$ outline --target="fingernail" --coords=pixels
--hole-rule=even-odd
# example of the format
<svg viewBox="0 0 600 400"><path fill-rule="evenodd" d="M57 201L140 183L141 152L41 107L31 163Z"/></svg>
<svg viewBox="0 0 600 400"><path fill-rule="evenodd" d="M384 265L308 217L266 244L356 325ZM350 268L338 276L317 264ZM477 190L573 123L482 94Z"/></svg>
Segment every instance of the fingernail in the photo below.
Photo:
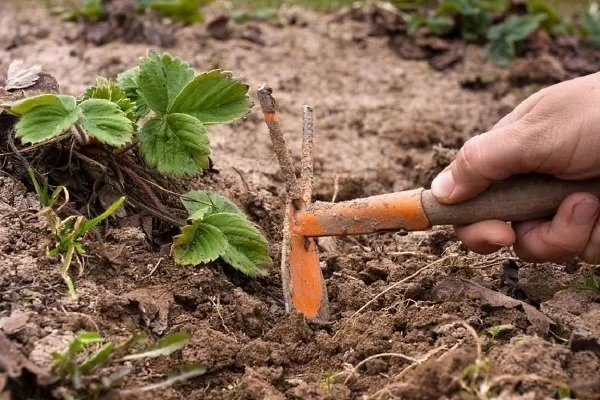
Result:
<svg viewBox="0 0 600 400"><path fill-rule="evenodd" d="M453 175L451 170L448 170L441 173L432 181L431 188L432 192L435 197L443 199L449 199L452 194L454 190L455 185Z"/></svg>
<svg viewBox="0 0 600 400"><path fill-rule="evenodd" d="M590 199L581 201L574 206L573 211L572 218L574 223L578 225L585 225L589 224L591 220L595 220L600 210L600 203L596 200Z"/></svg>

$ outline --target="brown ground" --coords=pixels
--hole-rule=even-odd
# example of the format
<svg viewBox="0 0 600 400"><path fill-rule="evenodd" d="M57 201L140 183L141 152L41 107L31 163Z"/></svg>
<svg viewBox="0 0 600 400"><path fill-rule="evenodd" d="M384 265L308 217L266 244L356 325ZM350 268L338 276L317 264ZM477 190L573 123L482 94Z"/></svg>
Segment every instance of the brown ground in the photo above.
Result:
<svg viewBox="0 0 600 400"><path fill-rule="evenodd" d="M22 216L39 208L34 196L11 178L0 175L0 325L17 312L29 313L28 322L16 330L3 328L29 359L47 368L50 350L61 348L79 329L98 330L110 340L125 338L131 330L145 330L155 338L162 332L185 330L194 334L191 344L169 359L142 364L124 386L129 388L153 382L178 363L197 362L210 368L207 375L140 398L187 399L346 399L425 399L486 397L536 399L556 397L559 385L570 386L573 397L590 398L600 391L600 295L563 288L562 283L579 280L578 265L533 265L511 260L510 251L482 258L461 249L449 229L437 228L427 232L332 239L320 241L334 325L318 327L284 311L277 267L266 278L252 281L219 263L199 268L177 267L167 253L152 252L141 229L116 227L105 233L105 244L90 240L86 271L76 282L79 300L71 303L58 273L58 262L43 255L50 238L42 222L26 222ZM389 48L385 38L365 37L361 23L327 24L327 17L301 12L302 26L275 27L263 22L256 26L265 45L241 38L219 41L209 37L203 26L185 27L178 32L178 44L164 50L188 60L199 71L219 67L243 77L254 91L265 80L273 87L286 137L299 155L301 104L313 105L317 117L315 198L331 200L336 178L339 183L338 201L424 185L448 161L449 153L433 146L459 147L470 135L481 133L538 86L510 89L503 84L505 73L482 61L479 48L468 48L466 62L438 73L423 61L405 61ZM57 78L64 93L78 94L99 75L113 76L133 65L147 51L148 45L111 42L99 48L80 39L80 25L55 20L40 5L3 2L0 17L0 72L16 57L38 65ZM266 233L278 263L283 186L260 113L255 109L246 119L234 125L211 130L214 163L219 172L198 179L198 187L214 189L236 201ZM498 306L485 290L457 278L462 278L534 305L545 314L533 316L520 305ZM499 78L491 90L472 91L460 86L477 74ZM585 328L595 345L568 346L566 341L574 328ZM491 342L484 329L509 322L517 327ZM459 379L463 371L477 361L477 345L482 346L481 366L476 375ZM417 364L397 355L376 357L351 374L351 369L367 357L385 353L399 353L417 359ZM38 389L13 383L15 398L30 398ZM391 289L356 316L355 311L393 285ZM153 311L142 318L133 297ZM545 331L544 321L552 319L551 331ZM431 266L412 278L407 277L429 264ZM253 27L237 27L241 34ZM113 263L98 254L110 254ZM476 341L468 327L479 333Z"/></svg>

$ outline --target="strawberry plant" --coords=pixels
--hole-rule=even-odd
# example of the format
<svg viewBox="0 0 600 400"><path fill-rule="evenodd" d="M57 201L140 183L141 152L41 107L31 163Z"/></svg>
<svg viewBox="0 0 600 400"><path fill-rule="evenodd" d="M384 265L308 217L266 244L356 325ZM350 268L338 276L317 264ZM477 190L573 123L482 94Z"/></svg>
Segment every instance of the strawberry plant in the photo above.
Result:
<svg viewBox="0 0 600 400"><path fill-rule="evenodd" d="M520 11L515 13L515 6L508 0L440 0L437 7L431 10L425 15L417 13L413 14L407 25L406 29L409 34L415 34L418 28L425 26L430 34L450 37L459 36L466 41L475 42L486 42L486 56L501 66L509 65L519 53L523 41L538 29L543 29L555 36L575 31L573 25L560 20L558 13L548 4L542 0L526 0L520 6ZM584 28L593 44L597 32L600 32L598 18L594 19L593 13L588 12L583 16Z"/></svg>
<svg viewBox="0 0 600 400"><path fill-rule="evenodd" d="M492 24L492 17L493 13L501 13L506 11L510 4L508 0L441 0L437 8L428 13L427 17L415 17L411 22L410 30L415 30L418 26L423 25L427 26L428 30L435 35L444 36L458 29L462 38L468 41L476 41L482 37Z"/></svg>
<svg viewBox="0 0 600 400"><path fill-rule="evenodd" d="M185 62L168 54L161 55L151 52L137 66L119 75L115 81L99 77L95 86L89 88L79 97L55 94L43 94L2 105L5 109L19 118L14 135L24 143L39 144L70 140L69 160L75 150L90 148L86 155L74 152L93 168L101 168L104 176L108 170L107 164L118 170L114 174L117 181L111 187L117 187L122 197L96 218L89 220L82 216L60 219L52 207L62 191L68 196L66 188L57 188L53 194L49 193L48 182L39 183L32 173L32 178L40 199L46 206L40 214L45 215L57 244L49 255L60 255L63 260L61 273L73 298L76 293L68 272L72 259L83 269L79 256L84 250L81 241L87 232L123 205L124 172L155 205L155 215L167 218L168 214L144 178L136 175L133 164L121 155L134 148L148 166L169 177L190 177L209 167L210 145L207 128L211 125L231 122L244 116L250 109L251 103L247 95L248 87L229 73L216 70L198 74ZM166 219L177 225L185 225L174 241L174 260L185 265L197 265L220 258L245 274L256 276L265 272L259 267L271 264L266 240L259 230L251 224L240 210L225 198L214 193L193 191L182 197L183 204L189 214L189 225L175 219ZM129 197L128 204L135 206L139 204Z"/></svg>
<svg viewBox="0 0 600 400"><path fill-rule="evenodd" d="M544 14L531 14L533 15L514 16L510 16L502 23L492 26L487 34L489 42L486 48L486 55L499 65L504 66L508 65L514 60L518 53L520 44L524 40L537 30L546 17Z"/></svg>
<svg viewBox="0 0 600 400"><path fill-rule="evenodd" d="M241 211L231 202L218 194L201 191L192 191L182 197L182 201L188 212L190 223L182 228L182 233L174 239L173 247L175 259L182 264L196 265L220 258L235 268L247 275L252 276L263 275L264 271L258 267L265 265L270 265L272 261L268 253L267 241L257 228L252 225Z"/></svg>
<svg viewBox="0 0 600 400"><path fill-rule="evenodd" d="M100 78L96 87L86 90L80 100L72 96L49 94L44 94L4 105L10 112L20 117L15 134L24 143L37 143L47 141L64 133L72 134L82 143L88 142L90 138L113 147L119 147L132 141L134 137L140 144L140 150L148 165L156 168L162 173L174 176L190 176L208 167L210 151L206 125L231 122L244 116L248 111L251 104L246 94L248 87L227 73L216 70L197 75L188 64L167 54L161 56L151 51L136 67L120 75L116 83ZM149 120L139 120L150 113Z"/></svg>
<svg viewBox="0 0 600 400"><path fill-rule="evenodd" d="M582 25L583 31L586 36L589 43L597 47L600 47L600 14L598 9L598 5L595 3L582 13Z"/></svg>

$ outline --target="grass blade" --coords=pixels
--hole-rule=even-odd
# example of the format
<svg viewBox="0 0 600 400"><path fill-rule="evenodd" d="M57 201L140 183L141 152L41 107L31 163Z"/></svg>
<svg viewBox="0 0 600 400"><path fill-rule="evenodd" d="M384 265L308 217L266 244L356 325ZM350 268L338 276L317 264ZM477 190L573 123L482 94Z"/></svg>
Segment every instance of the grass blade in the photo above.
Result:
<svg viewBox="0 0 600 400"><path fill-rule="evenodd" d="M145 358L151 358L168 355L178 350L188 343L190 339L190 335L184 332L176 332L178 333L171 334L160 340L146 351L139 353L131 354L126 356L121 359L123 361L144 359Z"/></svg>

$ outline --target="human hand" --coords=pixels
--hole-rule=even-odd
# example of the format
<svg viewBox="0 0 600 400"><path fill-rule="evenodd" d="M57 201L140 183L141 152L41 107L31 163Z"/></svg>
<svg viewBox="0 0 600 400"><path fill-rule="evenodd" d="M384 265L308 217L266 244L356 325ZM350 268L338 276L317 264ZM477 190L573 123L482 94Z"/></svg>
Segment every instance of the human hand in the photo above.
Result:
<svg viewBox="0 0 600 400"><path fill-rule="evenodd" d="M431 188L438 201L445 203L456 203L473 197L487 188L492 182L503 180L514 174L534 172L549 174L561 179L572 180L600 177L600 72L548 87L532 95L496 124L492 130L474 137L466 142L453 162L433 180ZM502 221L489 220L465 226L454 226L460 240L473 251L484 254L491 253L503 247L513 245L518 256L527 261L564 261L579 256L589 263L600 263L600 224L598 218L600 211L600 201L594 195L587 193L575 193L565 199L552 220L531 220L510 225Z"/></svg>

